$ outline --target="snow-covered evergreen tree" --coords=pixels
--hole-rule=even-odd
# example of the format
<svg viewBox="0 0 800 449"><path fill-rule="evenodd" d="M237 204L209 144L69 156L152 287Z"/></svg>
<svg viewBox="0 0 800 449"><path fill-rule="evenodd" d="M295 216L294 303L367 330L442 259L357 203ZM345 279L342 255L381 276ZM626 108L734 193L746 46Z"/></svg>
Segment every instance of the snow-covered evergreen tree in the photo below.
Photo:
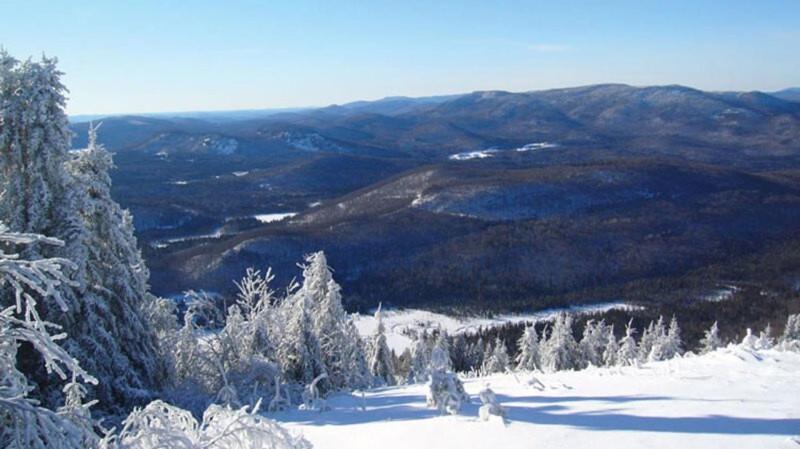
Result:
<svg viewBox="0 0 800 449"><path fill-rule="evenodd" d="M620 348L619 344L614 333L614 326L610 325L607 330L606 345L603 351L602 357L603 365L607 367L616 366L618 363L619 348Z"/></svg>
<svg viewBox="0 0 800 449"><path fill-rule="evenodd" d="M326 372L319 341L314 330L310 300L303 290L299 290L282 303L283 312L282 317L285 321L285 327L277 348L279 362L285 379L308 385L318 376ZM319 388L323 391L328 391L328 382L323 381Z"/></svg>
<svg viewBox="0 0 800 449"><path fill-rule="evenodd" d="M540 359L539 337L533 325L528 325L517 343L519 350L516 360L517 364L516 369L532 371L541 368Z"/></svg>
<svg viewBox="0 0 800 449"><path fill-rule="evenodd" d="M369 366L370 372L378 385L394 385L394 375L395 371L392 354L386 341L385 330L382 317L380 304L375 314L375 318L378 324L376 332L370 345Z"/></svg>
<svg viewBox="0 0 800 449"><path fill-rule="evenodd" d="M483 365L486 348L482 337L479 337L478 341L471 345L468 351L468 363L471 370L479 371Z"/></svg>
<svg viewBox="0 0 800 449"><path fill-rule="evenodd" d="M45 319L63 326L67 335L62 345L101 381L97 385L87 387L88 398L101 398L101 406L116 411L151 397L151 391L159 387L166 373L157 355L155 337L146 325L141 310L147 300L147 272L133 237L131 216L111 200L108 170L111 166L110 155L97 144L93 131L89 149L71 155L68 122L64 112L65 92L54 59L19 63L2 51L0 82L0 189L0 219L6 220L11 231L41 233L61 239L67 244L59 247L32 247L26 250L26 256L65 257L77 266L70 274L75 286L60 293L69 307L67 311L42 307L40 311ZM39 368L26 373L38 386L38 395L49 404L57 403L63 394L47 373ZM35 353L22 352L23 366L36 367ZM0 305L8 306L11 300L3 295Z"/></svg>
<svg viewBox="0 0 800 449"><path fill-rule="evenodd" d="M783 333L780 338L780 349L787 350L800 351L800 313L796 314L790 315L787 318L787 322Z"/></svg>
<svg viewBox="0 0 800 449"><path fill-rule="evenodd" d="M155 336L143 316L144 307L151 301L148 283L149 273L137 245L130 213L122 209L111 197L111 179L108 171L113 167L111 155L97 141L96 127L89 128L88 148L72 153L66 165L69 176L69 193L83 232L73 236L85 249L85 259L77 259L83 282L78 288L80 315L73 315L69 323L74 337L65 347L78 356L84 366L105 381L97 387L96 396L103 402L112 403L120 397L140 402L148 397L148 391L163 383L166 372L157 353ZM104 347L100 353L92 346L99 343Z"/></svg>
<svg viewBox="0 0 800 449"><path fill-rule="evenodd" d="M619 350L616 357L617 365L626 366L636 366L639 351L638 350L636 341L634 337L636 330L632 325L632 319L627 325L625 335L619 342Z"/></svg>
<svg viewBox="0 0 800 449"><path fill-rule="evenodd" d="M664 326L662 317L657 322L651 334L652 339L651 348L648 357L648 361L657 361L670 359L682 353L682 345L679 326L675 317L672 317L668 331Z"/></svg>
<svg viewBox="0 0 800 449"><path fill-rule="evenodd" d="M704 337L700 340L701 348L700 353L705 354L714 351L722 346L722 342L719 335L718 324L716 320L708 330L704 332Z"/></svg>
<svg viewBox="0 0 800 449"><path fill-rule="evenodd" d="M428 381L428 368L430 361L430 350L428 344L428 340L427 333L423 332L422 334L416 336L413 343L411 354L411 360L408 378L408 383L416 383Z"/></svg>
<svg viewBox="0 0 800 449"><path fill-rule="evenodd" d="M578 346L573 336L572 331L573 318L570 314L564 313L560 313L556 317L548 339L542 345L541 355L543 368L551 372L575 369L579 367L579 357Z"/></svg>
<svg viewBox="0 0 800 449"><path fill-rule="evenodd" d="M509 368L509 357L505 343L498 336L491 348L491 352L484 360L483 372L487 373L505 373Z"/></svg>
<svg viewBox="0 0 800 449"><path fill-rule="evenodd" d="M760 332L758 339L756 343L756 349L770 349L774 346L774 341L771 335L772 331L771 325L768 323L764 330Z"/></svg>
<svg viewBox="0 0 800 449"><path fill-rule="evenodd" d="M450 362L449 355L439 346L435 346L432 350L428 370L430 379L428 385L428 390L426 398L428 406L437 408L442 413L457 414L463 403L469 401L469 397L465 391L462 383L456 374L449 370Z"/></svg>
<svg viewBox="0 0 800 449"><path fill-rule="evenodd" d="M49 331L57 326L42 320L38 311L39 300L44 300L41 304L66 312L67 304L61 293L70 283L62 271L66 267L73 267L66 259L36 257L29 260L23 259L20 254L27 248L35 244L61 246L62 242L35 234L12 233L0 222L0 288L12 298L12 305L0 309L0 447L27 449L77 449L95 446L99 439L94 430L96 423L92 420L88 409L95 401L84 403L85 390L83 382L96 383L96 379L87 373L72 356L56 343L65 335L51 335ZM43 407L29 396L32 388L25 374L19 370L18 357L21 345L29 345L39 356L44 369L63 381L72 380L63 387L66 401L57 412Z"/></svg>
<svg viewBox="0 0 800 449"><path fill-rule="evenodd" d="M608 329L604 321L597 322L593 320L589 320L585 325L581 341L578 346L581 358L581 366L603 366L603 354L607 345Z"/></svg>
<svg viewBox="0 0 800 449"><path fill-rule="evenodd" d="M662 360L660 348L660 344L666 333L666 328L663 320L663 316L660 316L657 322L651 321L644 330L640 339L638 351L639 351L638 358L639 362Z"/></svg>
<svg viewBox="0 0 800 449"><path fill-rule="evenodd" d="M361 342L356 340L361 338L350 331L352 318L346 313L342 304L341 289L334 279L326 258L323 252L316 252L306 257L303 273L303 284L298 294L305 295L313 313L314 331L318 339L325 369L328 375L326 382L333 388L360 388L368 385L363 375L367 371L366 359ZM391 354L387 349L387 356L391 362ZM392 379L383 379L387 382L392 382Z"/></svg>

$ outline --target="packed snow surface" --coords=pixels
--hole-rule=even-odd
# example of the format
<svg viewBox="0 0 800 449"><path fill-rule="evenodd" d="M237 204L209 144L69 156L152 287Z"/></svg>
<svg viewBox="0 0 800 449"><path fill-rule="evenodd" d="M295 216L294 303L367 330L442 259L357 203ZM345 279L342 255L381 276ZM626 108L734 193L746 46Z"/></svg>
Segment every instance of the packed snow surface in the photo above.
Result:
<svg viewBox="0 0 800 449"><path fill-rule="evenodd" d="M604 312L610 310L632 310L637 307L625 303L615 302L581 306L576 306L564 309L550 309L526 314L506 315L500 315L490 318L479 317L461 318L452 317L447 315L416 309L390 310L382 310L382 317L386 330L387 344L398 354L411 345L411 335L417 331L437 329L447 331L450 335L462 332L475 332L481 327L485 328L503 325L508 323L533 322L544 320L550 320L557 314L563 311L568 311L575 314ZM355 323L361 335L365 337L372 336L378 327L374 316L357 314L354 318Z"/></svg>
<svg viewBox="0 0 800 449"><path fill-rule="evenodd" d="M259 214L257 214L252 217L262 223L268 223L280 221L294 216L298 213L295 212L288 212L284 213Z"/></svg>
<svg viewBox="0 0 800 449"><path fill-rule="evenodd" d="M361 393L333 395L328 402L332 410L321 412L289 411L271 415L294 431L301 432L316 448L335 449L425 449L502 448L506 449L587 448L599 449L662 448L757 449L800 448L800 387L797 382L800 365L800 354L770 350L756 352L730 347L702 356L692 356L644 365L640 368L608 368L535 375L544 387L534 388L534 376L528 373L507 374L464 380L472 400L456 416L440 416L436 410L425 407L425 385L420 384L379 389ZM498 418L485 422L478 420L478 393L488 383L508 412L505 423Z"/></svg>

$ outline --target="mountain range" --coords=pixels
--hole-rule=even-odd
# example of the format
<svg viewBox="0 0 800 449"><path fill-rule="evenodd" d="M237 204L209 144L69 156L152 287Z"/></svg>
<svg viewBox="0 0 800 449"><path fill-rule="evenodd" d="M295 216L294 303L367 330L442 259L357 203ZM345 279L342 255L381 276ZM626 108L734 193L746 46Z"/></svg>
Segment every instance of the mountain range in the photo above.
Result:
<svg viewBox="0 0 800 449"><path fill-rule="evenodd" d="M313 109L190 116L119 116L102 119L99 140L115 153L114 196L131 209L157 294L172 295L190 287L228 293L247 266L274 267L279 286L298 274L295 265L306 252L325 249L351 309L365 309L378 304L506 310L528 310L558 305L615 300L658 302L698 300L731 283L758 283L771 291L800 288L800 239L800 105L793 89L776 92L707 92L681 86L636 87L612 84L520 93L493 91L425 98L396 97ZM74 147L84 146L88 123L74 122Z"/></svg>

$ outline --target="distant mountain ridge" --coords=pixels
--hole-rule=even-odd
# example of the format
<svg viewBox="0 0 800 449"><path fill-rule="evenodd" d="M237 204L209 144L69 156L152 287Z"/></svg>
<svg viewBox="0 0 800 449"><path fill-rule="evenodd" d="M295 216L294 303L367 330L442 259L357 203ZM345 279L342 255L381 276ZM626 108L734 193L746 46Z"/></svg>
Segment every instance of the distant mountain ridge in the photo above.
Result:
<svg viewBox="0 0 800 449"><path fill-rule="evenodd" d="M367 308L382 300L397 305L467 304L491 310L533 308L596 300L640 299L669 301L680 295L697 297L725 280L728 268L773 246L793 248L800 198L800 104L760 92L707 92L683 86L634 87L618 83L528 92L483 91L460 95L418 98L397 97L231 120L212 120L201 117L114 117L103 120L99 139L115 152L114 196L133 211L139 238L152 269L154 291L167 295L195 286L227 293L246 266L291 267L304 253L324 249L341 279L350 307ZM76 123L74 146L82 146L87 124ZM800 277L800 266L791 261L784 282ZM255 216L271 215L291 218L263 224ZM765 274L756 270L737 277L763 278ZM277 272L284 282L298 273Z"/></svg>

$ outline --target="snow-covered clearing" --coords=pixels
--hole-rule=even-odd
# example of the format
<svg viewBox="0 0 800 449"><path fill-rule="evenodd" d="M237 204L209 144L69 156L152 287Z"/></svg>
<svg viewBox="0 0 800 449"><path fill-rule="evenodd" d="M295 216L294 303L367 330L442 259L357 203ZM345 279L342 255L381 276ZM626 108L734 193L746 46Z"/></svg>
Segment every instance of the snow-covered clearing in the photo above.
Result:
<svg viewBox="0 0 800 449"><path fill-rule="evenodd" d="M459 318L446 315L417 309L387 310L382 311L382 318L385 326L388 346L399 354L412 343L411 334L424 329L433 330L444 330L451 334L476 331L480 326L484 328L498 326L509 323L534 322L545 320L552 320L558 313L566 311L575 314L598 313L610 310L633 310L636 306L620 302L614 302L558 309L550 309L526 314L506 315L500 315L490 318L481 317ZM356 314L353 319L361 335L365 337L373 336L377 328L377 322L373 315Z"/></svg>
<svg viewBox="0 0 800 449"><path fill-rule="evenodd" d="M280 221L294 216L298 213L295 212L288 212L284 213L259 214L257 214L252 217L262 223L268 223Z"/></svg>
<svg viewBox="0 0 800 449"><path fill-rule="evenodd" d="M318 448L333 449L454 448L615 448L738 448L800 448L800 387L797 382L800 369L800 354L773 350L756 352L731 347L706 355L648 364L640 368L608 368L535 375L545 386L543 390L529 385L532 375L523 373L498 375L464 381L472 401L455 416L439 416L435 410L425 407L425 386L420 384L367 391L362 399L361 393L336 395L329 399L330 411L314 412L289 411L271 415L295 431L299 431ZM507 412L506 424L498 420L483 422L477 419L479 403L476 396L488 381Z"/></svg>

